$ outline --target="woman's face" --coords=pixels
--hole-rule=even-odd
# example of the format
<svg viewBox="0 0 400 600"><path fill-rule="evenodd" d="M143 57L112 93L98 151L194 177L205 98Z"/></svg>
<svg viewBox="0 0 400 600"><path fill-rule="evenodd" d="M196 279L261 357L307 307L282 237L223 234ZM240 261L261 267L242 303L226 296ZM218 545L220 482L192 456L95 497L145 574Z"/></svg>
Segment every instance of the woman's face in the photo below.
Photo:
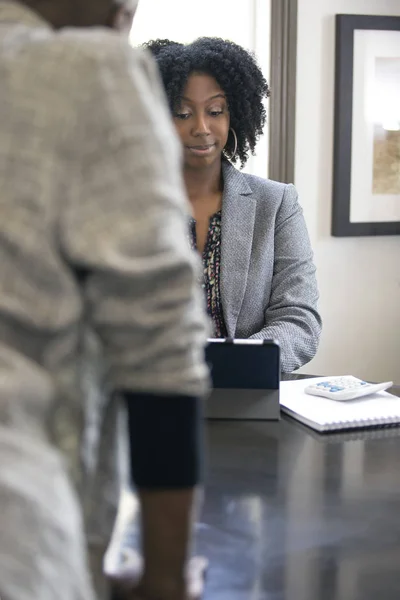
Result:
<svg viewBox="0 0 400 600"><path fill-rule="evenodd" d="M227 101L225 94L213 77L205 74L192 74L189 78L182 95L181 102L174 112L174 122L184 148L184 162L186 167L195 168L203 168L221 160L221 154L227 142L230 128L230 119Z"/></svg>

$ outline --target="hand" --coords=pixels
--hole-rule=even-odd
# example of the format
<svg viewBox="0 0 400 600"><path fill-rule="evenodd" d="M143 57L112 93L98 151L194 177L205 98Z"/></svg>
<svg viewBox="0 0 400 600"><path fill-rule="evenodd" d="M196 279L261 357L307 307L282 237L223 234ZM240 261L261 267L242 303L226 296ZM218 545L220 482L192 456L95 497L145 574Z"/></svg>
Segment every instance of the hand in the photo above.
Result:
<svg viewBox="0 0 400 600"><path fill-rule="evenodd" d="M201 600L204 589L205 578L208 567L208 561L203 557L194 557L189 561L187 571L187 583L183 587L178 584L177 589L172 592L168 585L163 586L162 582L149 582L148 584L141 582L142 564L142 559L136 551L130 549L124 551L125 559L120 572L114 575L110 576L114 595L112 596L113 600Z"/></svg>

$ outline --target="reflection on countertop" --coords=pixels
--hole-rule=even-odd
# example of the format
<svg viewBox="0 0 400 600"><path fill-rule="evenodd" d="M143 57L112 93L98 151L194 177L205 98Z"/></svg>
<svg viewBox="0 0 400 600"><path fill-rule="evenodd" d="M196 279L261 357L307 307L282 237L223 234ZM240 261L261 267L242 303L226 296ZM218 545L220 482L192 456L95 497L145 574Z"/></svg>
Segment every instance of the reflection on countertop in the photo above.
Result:
<svg viewBox="0 0 400 600"><path fill-rule="evenodd" d="M400 596L400 428L320 436L294 421L284 417L280 423L252 422L212 422L208 424L209 450L209 469L206 500L197 529L197 552L210 558L205 600L377 600L397 600ZM124 545L135 545L137 541L137 524L133 521L124 535ZM127 494L126 501L132 503L131 516L138 509L133 499Z"/></svg>

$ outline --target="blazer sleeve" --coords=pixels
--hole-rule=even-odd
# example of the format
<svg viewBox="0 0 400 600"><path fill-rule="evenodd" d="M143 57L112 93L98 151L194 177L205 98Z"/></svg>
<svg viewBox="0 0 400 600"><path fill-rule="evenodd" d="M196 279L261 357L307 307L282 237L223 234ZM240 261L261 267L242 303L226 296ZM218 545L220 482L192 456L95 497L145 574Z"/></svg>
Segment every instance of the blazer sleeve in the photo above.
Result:
<svg viewBox="0 0 400 600"><path fill-rule="evenodd" d="M91 74L95 100L90 103L91 112L86 111L81 133L82 161L80 177L69 204L64 210L61 229L63 249L69 263L86 274L83 292L85 307L93 328L101 340L108 370L108 381L113 389L152 394L202 396L208 388L208 372L204 360L204 347L208 332L203 300L197 284L198 262L187 241L188 204L181 175L180 147L171 123L160 85L156 66L147 54L118 46L109 48L107 60L101 61L91 55L87 70Z"/></svg>
<svg viewBox="0 0 400 600"><path fill-rule="evenodd" d="M298 202L297 191L293 185L286 185L283 197L276 219L274 245L274 270L271 293L268 305L265 310L265 328L250 337L254 339L278 339L281 347L281 372L292 372L311 360L317 351L321 330L321 320L317 307L319 297L316 278L316 270L313 260L313 254L302 210Z"/></svg>

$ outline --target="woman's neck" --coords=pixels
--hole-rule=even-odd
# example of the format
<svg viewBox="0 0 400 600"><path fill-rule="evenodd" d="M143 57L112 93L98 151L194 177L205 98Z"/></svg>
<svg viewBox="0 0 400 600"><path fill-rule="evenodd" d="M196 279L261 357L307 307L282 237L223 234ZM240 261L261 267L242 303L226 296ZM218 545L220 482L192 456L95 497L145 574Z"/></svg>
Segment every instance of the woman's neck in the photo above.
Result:
<svg viewBox="0 0 400 600"><path fill-rule="evenodd" d="M214 197L222 191L222 183L221 162L204 169L192 169L185 166L184 173L184 178L188 195L192 204L194 204L198 201L201 201L208 197Z"/></svg>

